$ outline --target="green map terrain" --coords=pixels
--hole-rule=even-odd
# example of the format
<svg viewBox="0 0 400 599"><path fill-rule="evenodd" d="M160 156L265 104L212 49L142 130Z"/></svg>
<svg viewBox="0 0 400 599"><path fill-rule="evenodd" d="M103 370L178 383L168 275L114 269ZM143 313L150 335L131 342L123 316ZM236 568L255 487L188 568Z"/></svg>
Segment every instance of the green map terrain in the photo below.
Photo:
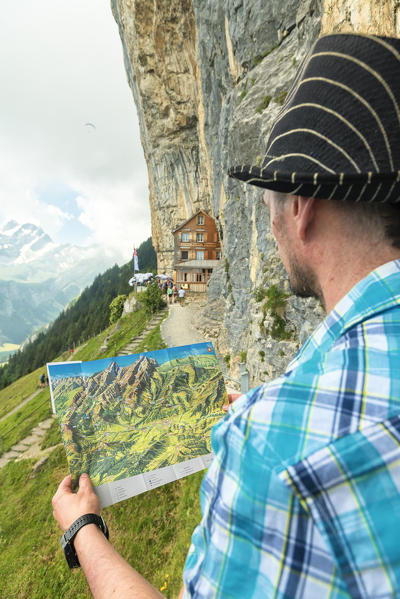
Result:
<svg viewBox="0 0 400 599"><path fill-rule="evenodd" d="M212 427L222 416L221 407L227 398L223 378L216 357L212 355L195 355L166 362L160 366L154 359L142 356L130 366L121 367L114 361L104 370L91 376L58 378L52 381L53 396L63 438L70 470L75 484L81 472L87 472L96 486L188 460L211 452L210 433Z"/></svg>

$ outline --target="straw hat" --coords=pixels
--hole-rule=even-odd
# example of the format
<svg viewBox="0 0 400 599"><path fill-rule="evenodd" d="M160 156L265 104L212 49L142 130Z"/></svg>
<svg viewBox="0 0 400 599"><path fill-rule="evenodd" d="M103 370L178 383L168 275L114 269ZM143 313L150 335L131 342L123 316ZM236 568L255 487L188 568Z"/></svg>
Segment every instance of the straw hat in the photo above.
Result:
<svg viewBox="0 0 400 599"><path fill-rule="evenodd" d="M319 38L297 72L295 81L282 109L274 123L267 143L266 154L261 166L242 165L231 168L228 175L256 186L296 195L326 199L388 203L400 203L400 39L356 34L334 34Z"/></svg>

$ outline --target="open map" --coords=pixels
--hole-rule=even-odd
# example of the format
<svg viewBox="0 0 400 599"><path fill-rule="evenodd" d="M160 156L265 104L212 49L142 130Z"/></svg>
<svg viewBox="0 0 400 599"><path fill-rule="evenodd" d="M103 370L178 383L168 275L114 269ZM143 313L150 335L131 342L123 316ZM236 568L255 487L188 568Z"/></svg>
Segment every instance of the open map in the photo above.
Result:
<svg viewBox="0 0 400 599"><path fill-rule="evenodd" d="M167 483L207 467L211 458L210 430L222 415L222 406L227 400L223 377L211 342L86 362L68 362L47 364L53 407L59 422L70 471L75 485L83 471L89 474L103 507Z"/></svg>

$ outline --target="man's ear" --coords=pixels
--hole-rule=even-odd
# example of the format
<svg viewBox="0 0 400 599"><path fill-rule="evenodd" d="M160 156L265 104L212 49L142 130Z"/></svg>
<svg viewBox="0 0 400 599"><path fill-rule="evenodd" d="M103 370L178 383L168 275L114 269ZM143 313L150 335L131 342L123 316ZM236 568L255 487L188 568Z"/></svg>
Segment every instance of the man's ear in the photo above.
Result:
<svg viewBox="0 0 400 599"><path fill-rule="evenodd" d="M315 214L315 198L296 196L293 199L292 210L292 214L295 220L295 225L299 238L302 242L306 242L308 238L311 226L314 220Z"/></svg>

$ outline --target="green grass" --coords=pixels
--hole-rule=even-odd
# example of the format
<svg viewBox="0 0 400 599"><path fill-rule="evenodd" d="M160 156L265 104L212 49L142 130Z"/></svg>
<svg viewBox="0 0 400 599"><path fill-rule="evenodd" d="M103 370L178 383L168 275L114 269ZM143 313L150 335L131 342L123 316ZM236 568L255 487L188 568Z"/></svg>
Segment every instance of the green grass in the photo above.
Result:
<svg viewBox="0 0 400 599"><path fill-rule="evenodd" d="M0 418L4 416L18 405L24 400L40 388L39 379L40 375L47 370L43 367L42 367L27 375L26 375L0 391Z"/></svg>
<svg viewBox="0 0 400 599"><path fill-rule="evenodd" d="M34 398L27 404L0 423L0 437L4 435L3 444L3 452L8 451L12 446L28 436L34 427L39 423L49 417L51 413L49 408L50 402L50 396L49 389L45 388Z"/></svg>
<svg viewBox="0 0 400 599"><path fill-rule="evenodd" d="M40 445L40 449L44 450L45 449L55 446L62 443L59 424L57 419L54 420L51 425L47 430L45 436L44 436Z"/></svg>
<svg viewBox="0 0 400 599"><path fill-rule="evenodd" d="M151 318L143 308L135 312L129 314L120 319L118 330L114 331L115 324L111 325L106 329L96 336L89 340L87 344L75 352L73 359L85 361L115 356L125 346L138 335L139 335ZM110 336L107 342L107 349L102 353L101 348L107 336Z"/></svg>
<svg viewBox="0 0 400 599"><path fill-rule="evenodd" d="M158 349L163 349L167 347L163 341L161 335L161 322L147 335L144 338L135 348L135 352L139 353L141 352L152 351Z"/></svg>
<svg viewBox="0 0 400 599"><path fill-rule="evenodd" d="M59 543L61 532L52 516L51 499L67 470L64 448L60 445L52 451L46 463L34 474L32 470L35 460L12 461L0 470L0 549L2 557L0 561L0 596L9 599L44 599L69 596L75 599L89 599L91 595L82 571L69 571ZM200 518L199 487L204 473L201 472L106 508L103 512L110 529L110 540L125 559L159 589L167 579L168 585L163 594L168 598L176 598L182 585L182 571L193 530ZM14 423L20 423L13 443L30 433L33 426L48 416L48 388L44 390L19 411L0 424L0 431L10 427ZM126 318L110 340L118 349L132 339L132 332L139 331L141 325L138 312ZM111 328L90 341L75 354L74 359L93 359ZM159 324L137 346L137 352L165 348L160 334ZM50 447L62 442L56 420L47 432L42 442L42 448ZM29 395L37 383L40 371L14 383L22 394L22 388ZM109 344L109 351L102 355L113 355L114 346ZM38 407L37 411L30 418L28 414ZM66 359L67 353L59 359Z"/></svg>
<svg viewBox="0 0 400 599"><path fill-rule="evenodd" d="M87 584L81 571L69 571L59 543L61 532L52 516L51 499L66 470L65 452L61 447L54 450L45 464L33 476L31 460L10 463L0 471L0 548L2 556L0 563L0 596L9 599L43 599L63 597L87 598L91 597ZM194 475L130 499L105 509L103 515L110 529L110 540L124 558L159 589L169 574L169 584L164 593L167 598L177 597L182 583L182 570L194 525L200 518L199 499L199 489L202 473Z"/></svg>

